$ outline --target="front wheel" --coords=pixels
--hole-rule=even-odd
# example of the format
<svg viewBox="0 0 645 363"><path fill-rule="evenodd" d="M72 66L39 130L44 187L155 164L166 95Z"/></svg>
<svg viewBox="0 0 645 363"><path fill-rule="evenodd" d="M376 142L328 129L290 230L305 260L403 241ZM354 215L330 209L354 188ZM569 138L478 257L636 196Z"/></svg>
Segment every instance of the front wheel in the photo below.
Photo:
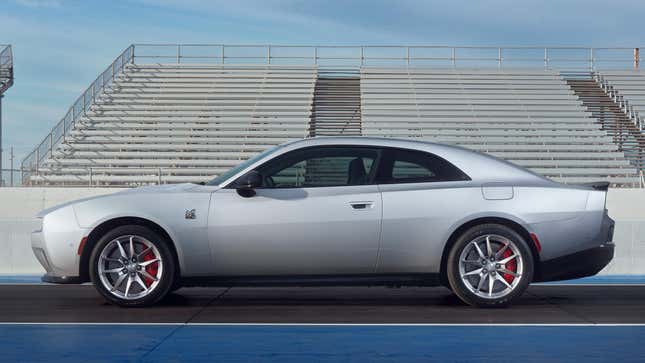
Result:
<svg viewBox="0 0 645 363"><path fill-rule="evenodd" d="M165 296L174 285L175 275L175 265L173 255L164 239L153 231L143 226L133 225L116 227L102 237L94 247L90 260L90 277L99 293L105 297L108 301L117 305L134 307L152 305Z"/></svg>
<svg viewBox="0 0 645 363"><path fill-rule="evenodd" d="M512 229L502 225L494 224L485 224L471 228L461 235L451 249L447 260L447 277L453 291L465 302L471 305L483 307L506 306L525 291L533 277L533 260L531 251L525 240Z"/></svg>

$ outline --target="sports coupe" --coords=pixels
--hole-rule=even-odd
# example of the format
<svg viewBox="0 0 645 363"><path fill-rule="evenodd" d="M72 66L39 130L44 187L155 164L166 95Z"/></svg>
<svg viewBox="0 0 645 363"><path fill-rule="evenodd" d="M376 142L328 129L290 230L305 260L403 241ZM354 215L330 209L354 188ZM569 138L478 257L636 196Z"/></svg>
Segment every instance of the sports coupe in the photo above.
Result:
<svg viewBox="0 0 645 363"><path fill-rule="evenodd" d="M53 283L81 283L90 281L107 301L123 306L144 306L154 304L170 292L182 286L322 286L327 285L446 286L468 304L484 307L507 305L523 293L530 282L577 278L597 274L614 256L613 223L605 207L608 182L579 185L563 185L491 156L458 147L416 141L359 137L319 137L292 142L271 148L204 184L183 184L142 187L72 202L39 212L42 227L31 235L34 254L46 271L42 281Z"/></svg>

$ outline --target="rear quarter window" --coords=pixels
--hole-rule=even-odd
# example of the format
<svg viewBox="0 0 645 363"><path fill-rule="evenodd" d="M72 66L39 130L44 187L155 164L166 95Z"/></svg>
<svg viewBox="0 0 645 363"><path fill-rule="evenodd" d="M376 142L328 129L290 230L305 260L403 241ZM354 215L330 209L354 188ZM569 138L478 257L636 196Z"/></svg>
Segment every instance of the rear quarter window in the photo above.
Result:
<svg viewBox="0 0 645 363"><path fill-rule="evenodd" d="M470 180L470 178L462 171L451 163L444 159L433 154L417 150L397 149L386 149L378 172L377 183L408 183L431 182L459 181Z"/></svg>

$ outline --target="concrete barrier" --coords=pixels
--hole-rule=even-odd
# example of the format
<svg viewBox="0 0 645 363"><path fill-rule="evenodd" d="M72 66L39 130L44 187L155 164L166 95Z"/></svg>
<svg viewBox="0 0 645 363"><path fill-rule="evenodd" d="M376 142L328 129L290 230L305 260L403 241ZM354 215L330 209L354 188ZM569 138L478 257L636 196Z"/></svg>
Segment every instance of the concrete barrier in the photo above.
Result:
<svg viewBox="0 0 645 363"><path fill-rule="evenodd" d="M0 188L0 275L20 275L41 274L45 272L32 254L30 236L32 231L37 229L39 222L33 217L41 210L69 201L92 196L117 192L121 189L109 188Z"/></svg>
<svg viewBox="0 0 645 363"><path fill-rule="evenodd" d="M0 275L13 275L42 274L43 270L32 255L30 244L30 233L39 224L33 217L40 210L62 203L80 198L116 192L121 189L107 188L0 188ZM616 222L614 241L617 246L615 260L600 274L607 275L645 275L645 189L613 189L608 192L607 205L610 215Z"/></svg>

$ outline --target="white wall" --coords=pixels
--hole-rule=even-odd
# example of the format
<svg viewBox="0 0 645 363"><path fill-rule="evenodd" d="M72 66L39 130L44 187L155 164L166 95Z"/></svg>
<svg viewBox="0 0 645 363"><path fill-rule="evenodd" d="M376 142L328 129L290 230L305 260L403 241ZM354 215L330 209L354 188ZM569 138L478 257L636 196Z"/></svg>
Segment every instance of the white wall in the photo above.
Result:
<svg viewBox="0 0 645 363"><path fill-rule="evenodd" d="M68 201L85 197L116 192L121 189L107 188L0 188L0 274L42 274L43 270L32 255L30 244L30 234L37 226L37 221L32 217L40 210ZM607 207L611 216L616 222L614 240L617 246L615 259L601 274L645 274L645 189L611 189L607 198Z"/></svg>

